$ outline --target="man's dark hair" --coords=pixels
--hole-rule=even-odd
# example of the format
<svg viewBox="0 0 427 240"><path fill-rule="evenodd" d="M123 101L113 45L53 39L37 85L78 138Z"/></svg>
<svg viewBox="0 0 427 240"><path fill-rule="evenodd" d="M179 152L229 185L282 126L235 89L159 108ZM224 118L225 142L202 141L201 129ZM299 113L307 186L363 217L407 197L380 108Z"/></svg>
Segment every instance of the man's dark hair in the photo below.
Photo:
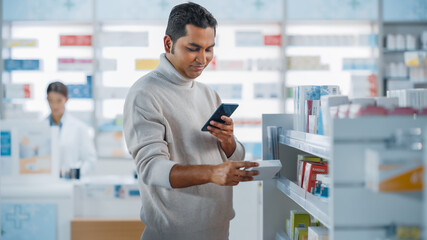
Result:
<svg viewBox="0 0 427 240"><path fill-rule="evenodd" d="M168 23L165 34L169 36L174 44L181 37L186 36L186 25L191 24L197 27L204 28L210 27L214 28L214 33L216 34L217 21L210 12L203 7L195 3L190 2L175 6L171 11L169 16ZM174 53L174 49L172 48L171 52Z"/></svg>
<svg viewBox="0 0 427 240"><path fill-rule="evenodd" d="M62 83L57 81L58 82L53 82L49 84L47 90L47 94L49 94L49 92L55 92L61 94L65 97L68 97L68 91L67 86Z"/></svg>

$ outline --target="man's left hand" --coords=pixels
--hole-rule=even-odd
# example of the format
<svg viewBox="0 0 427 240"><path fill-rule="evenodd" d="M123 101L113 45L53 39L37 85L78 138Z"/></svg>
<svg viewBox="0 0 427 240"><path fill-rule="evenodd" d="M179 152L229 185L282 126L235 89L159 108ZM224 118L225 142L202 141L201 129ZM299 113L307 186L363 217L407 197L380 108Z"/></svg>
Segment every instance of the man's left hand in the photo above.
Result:
<svg viewBox="0 0 427 240"><path fill-rule="evenodd" d="M223 124L218 122L212 121L210 123L211 126L208 126L207 128L211 134L215 136L219 141L221 145L222 148L228 157L230 157L234 152L236 147L236 143L234 137L234 124L232 119L224 115L220 118L226 122Z"/></svg>

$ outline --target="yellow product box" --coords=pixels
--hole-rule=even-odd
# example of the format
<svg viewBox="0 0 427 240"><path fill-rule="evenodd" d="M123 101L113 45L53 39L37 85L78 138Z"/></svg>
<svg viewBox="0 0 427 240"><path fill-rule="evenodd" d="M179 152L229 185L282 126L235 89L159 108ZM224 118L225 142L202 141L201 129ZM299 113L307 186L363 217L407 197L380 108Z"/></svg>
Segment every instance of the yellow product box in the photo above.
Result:
<svg viewBox="0 0 427 240"><path fill-rule="evenodd" d="M136 59L136 70L151 70L155 69L158 65L159 64L159 60L153 59Z"/></svg>
<svg viewBox="0 0 427 240"><path fill-rule="evenodd" d="M295 228L306 228L310 226L311 220L310 215L304 211L292 210L290 213L290 223L291 227L290 232L290 238L293 239L295 238Z"/></svg>
<svg viewBox="0 0 427 240"><path fill-rule="evenodd" d="M294 239L297 240L308 240L308 228L295 228Z"/></svg>
<svg viewBox="0 0 427 240"><path fill-rule="evenodd" d="M38 42L37 39L5 39L3 45L5 47L11 48L16 47L36 47L38 46Z"/></svg>
<svg viewBox="0 0 427 240"><path fill-rule="evenodd" d="M415 192L423 190L423 174L424 170L421 151L405 150L400 149L398 150L391 150L387 149L375 150L368 149L365 154L366 158L365 170L366 184L369 189L380 192Z"/></svg>
<svg viewBox="0 0 427 240"><path fill-rule="evenodd" d="M396 230L396 239L421 239L421 229L420 227L412 226L398 226Z"/></svg>
<svg viewBox="0 0 427 240"><path fill-rule="evenodd" d="M325 227L309 227L308 230L308 240L329 240L329 232L327 228Z"/></svg>

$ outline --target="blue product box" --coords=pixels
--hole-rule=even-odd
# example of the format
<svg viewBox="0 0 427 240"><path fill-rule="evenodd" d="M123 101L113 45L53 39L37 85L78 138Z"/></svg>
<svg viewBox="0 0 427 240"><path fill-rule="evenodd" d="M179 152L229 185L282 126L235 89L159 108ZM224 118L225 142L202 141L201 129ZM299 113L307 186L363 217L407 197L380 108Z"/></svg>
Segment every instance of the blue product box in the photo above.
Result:
<svg viewBox="0 0 427 240"><path fill-rule="evenodd" d="M28 71L35 70L39 70L40 66L40 60L34 59L25 60L15 59L5 59L4 62L4 70L7 71L16 71L23 70Z"/></svg>
<svg viewBox="0 0 427 240"><path fill-rule="evenodd" d="M9 131L1 131L0 139L1 147L1 152L0 156L5 157L11 157L11 148L12 150L11 143L11 132Z"/></svg>

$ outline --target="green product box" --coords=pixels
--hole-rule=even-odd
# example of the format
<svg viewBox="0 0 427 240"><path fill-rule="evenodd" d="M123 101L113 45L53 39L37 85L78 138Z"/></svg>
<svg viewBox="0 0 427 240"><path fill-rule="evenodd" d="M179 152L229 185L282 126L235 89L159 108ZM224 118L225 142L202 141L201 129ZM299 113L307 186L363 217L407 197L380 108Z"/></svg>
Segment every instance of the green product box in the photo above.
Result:
<svg viewBox="0 0 427 240"><path fill-rule="evenodd" d="M314 156L307 154L298 154L298 161L303 161L301 160L316 162L320 162L324 161L324 159L316 156Z"/></svg>
<svg viewBox="0 0 427 240"><path fill-rule="evenodd" d="M291 231L290 232L290 238L293 239L295 238L295 228L307 228L310 226L311 220L310 215L304 211L292 210L290 216Z"/></svg>

